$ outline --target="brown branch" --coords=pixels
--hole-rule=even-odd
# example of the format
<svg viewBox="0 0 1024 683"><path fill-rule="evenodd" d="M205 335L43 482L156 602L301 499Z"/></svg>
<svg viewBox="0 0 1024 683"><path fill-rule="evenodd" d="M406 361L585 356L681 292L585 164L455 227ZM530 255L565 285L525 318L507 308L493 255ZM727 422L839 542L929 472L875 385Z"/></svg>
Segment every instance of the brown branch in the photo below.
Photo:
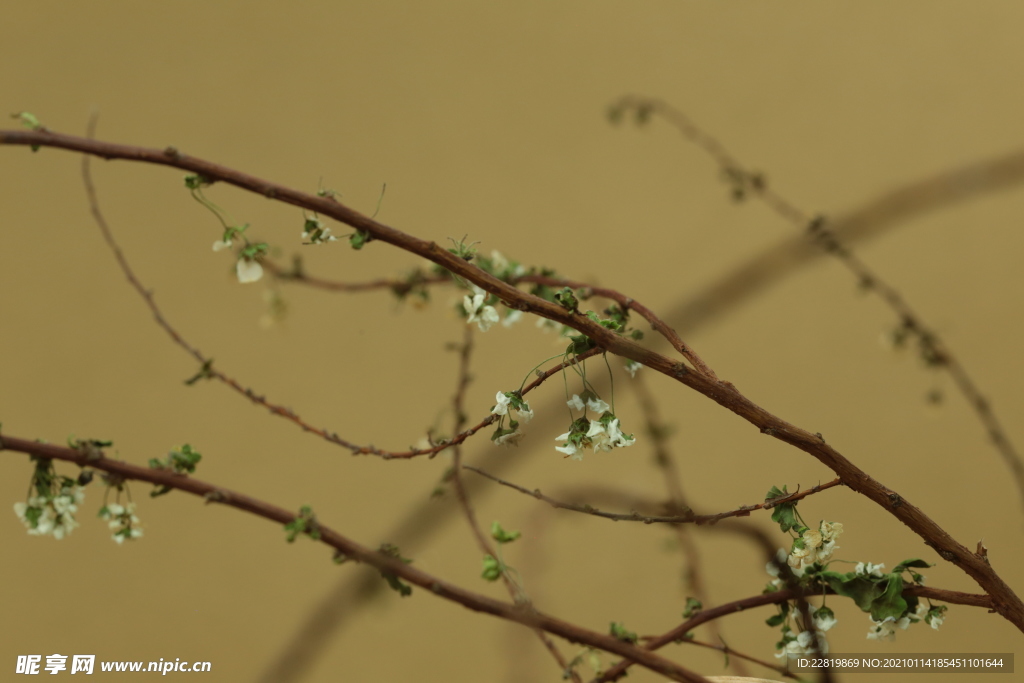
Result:
<svg viewBox="0 0 1024 683"><path fill-rule="evenodd" d="M914 531L944 559L954 563L977 582L993 599L994 609L1024 632L1024 603L992 568L987 557L982 557L961 544L914 505L864 472L818 436L778 418L740 393L732 383L713 379L618 335L586 317L538 297L524 293L474 266L433 242L417 238L380 223L330 199L307 194L184 154L173 148L157 150L97 141L45 131L0 130L0 145L54 147L74 150L108 159L124 159L170 166L197 173L211 180L221 180L241 188L339 220L372 237L428 259L495 295L509 307L542 316L568 326L587 336L597 347L640 363L697 391L759 428L761 432L806 452L834 471L848 487L875 502Z"/></svg>
<svg viewBox="0 0 1024 683"><path fill-rule="evenodd" d="M995 192L1014 188L1024 182L1024 152L1018 151L946 169L885 191L832 221L832 231L848 244L865 243L919 216ZM690 333L754 297L764 294L778 281L826 255L802 233L782 239L734 268L674 306L664 318L681 333ZM330 636L377 592L380 583L371 571L358 578L344 579L320 600L318 609L295 634L289 650L284 653L278 663L268 668L260 683L281 683L297 680L298 673L281 662L295 662L306 668L325 651ZM415 505L386 537L405 540L400 543L403 547L419 542L440 531L451 517L449 509L432 502ZM775 545L761 530L750 525L725 520L714 527L718 530L742 534L761 545L767 557L774 553ZM496 461L490 470L511 468L526 461L522 458ZM594 384L598 387L607 380L599 377Z"/></svg>
<svg viewBox="0 0 1024 683"><path fill-rule="evenodd" d="M822 594L823 589L819 588L811 591L795 588L786 588L774 592L748 597L701 611L681 624L661 635L647 639L645 647L652 650L656 650L670 643L683 641L685 634L702 624L725 616L765 605L781 603ZM982 607L992 609L993 601L990 596L964 593L921 586L912 586L904 589L902 595L924 597L950 603ZM606 683L620 679L632 663L620 662L594 679L591 683ZM835 594L831 589L824 589L825 594Z"/></svg>
<svg viewBox="0 0 1024 683"><path fill-rule="evenodd" d="M645 524L665 523L670 524L714 524L720 520L732 517L742 517L749 516L751 511L762 509L769 509L783 503L791 503L810 495L843 484L840 478L760 504L745 506L732 510L714 514L700 515L694 514L665 516L643 515L637 512L625 513L615 513L602 511L588 504L579 504L560 501L545 495L538 489L530 490L517 484L502 479L474 466L464 465L463 469L470 470L499 484L513 489L547 503L553 507L591 515L615 521L641 522Z"/></svg>
<svg viewBox="0 0 1024 683"><path fill-rule="evenodd" d="M677 514L684 512L693 514L686 501L676 460L669 445L670 426L662 420L657 404L647 385L647 381L642 373L629 383L637 398L646 422L647 433L652 442L655 463L662 475L668 496L670 512ZM705 584L700 550L689 527L681 524L672 526L685 559L684 577L694 598L704 607L713 606ZM723 651L728 651L719 621L712 621L708 627L712 637L722 644ZM730 660L734 671L739 676L746 676L748 672L742 662L745 656Z"/></svg>
<svg viewBox="0 0 1024 683"><path fill-rule="evenodd" d="M621 656L677 681L692 683L707 683L703 677L641 648L611 636L588 630L525 606L502 602L467 590L438 578L389 555L372 550L321 524L319 541L333 548L350 560L367 564L445 599L462 605L474 611L485 613L559 636L573 642L583 643ZM96 451L85 452L69 448L4 435L0 440L0 450L14 451L52 460L61 460L113 474L128 480L142 481L186 492L202 498L207 502L223 504L284 525L294 522L295 514L265 502L170 470L145 468L97 455Z"/></svg>
<svg viewBox="0 0 1024 683"><path fill-rule="evenodd" d="M152 293L144 287L135 274L115 239L100 207L91 174L89 155L82 155L82 174L91 212L105 239L127 279L149 308L156 322L173 340L201 364L201 371L195 378L208 378L218 380L256 404L266 408L273 414L289 420L306 432L312 433L329 442L350 450L353 455L373 454L386 459L406 459L423 455L434 456L445 449L458 445L494 421L493 416L488 416L470 429L458 432L453 438L424 449L411 449L407 451L385 451L371 445L361 446L342 438L335 432L314 427L289 408L273 403L214 367L212 358L206 356L183 337L165 318L156 303ZM537 386L557 371L573 363L561 364L537 381L524 388L524 394Z"/></svg>
<svg viewBox="0 0 1024 683"><path fill-rule="evenodd" d="M507 279L510 284L533 283L554 287L568 287L617 302L624 311L633 310L650 323L653 329L663 336L675 350L688 359L696 370L716 380L717 376L694 350L681 339L678 333L646 306L614 289L594 286L580 281L534 274L527 274ZM341 282L312 277L300 271L285 271L274 264L264 264L266 269L279 278L333 291L360 292L381 289L389 289L396 292L406 292L412 287L408 281L397 279L380 279L363 282ZM413 281L421 285L450 283L452 278L445 276L426 276L421 274Z"/></svg>
<svg viewBox="0 0 1024 683"><path fill-rule="evenodd" d="M716 650L732 658L737 658L757 664L773 671L785 677L801 681L800 677L790 671L785 667L763 660L758 659L750 655L738 651L726 645L718 645L711 643L704 642L691 638L686 638L680 641L681 644L690 644L710 649ZM745 679L739 678L738 682Z"/></svg>
<svg viewBox="0 0 1024 683"><path fill-rule="evenodd" d="M762 174L747 169L718 141L703 131L685 114L663 100L634 96L626 96L617 101L612 108L641 110L658 114L690 141L710 155L723 171L725 176L737 184L740 199L748 193L762 200L771 210L809 235L825 252L834 256L849 269L863 289L876 293L898 317L901 331L914 335L917 339L922 357L929 366L947 369L959 390L981 421L991 442L1005 462L1014 478L1023 506L1024 502L1024 463L989 403L965 369L935 332L924 323L923 319L904 299L901 294L840 242L836 231L828 228L823 217L810 215L770 187ZM997 166L1005 173L1021 161L1012 157ZM977 184L977 169L967 169L968 185Z"/></svg>
<svg viewBox="0 0 1024 683"><path fill-rule="evenodd" d="M498 556L480 525L461 476L462 462L462 445L456 445L453 449L453 462L451 470L451 478L460 504L473 536L483 554L497 558ZM463 428L466 418L463 405L466 391L471 381L470 364L473 347L473 327L466 324L463 335L463 342L459 347L459 368L457 376L457 386L452 401L454 416L454 430L457 434ZM568 671L574 683L583 683L578 674L568 668L568 664L554 642L541 629L535 629L536 635L558 664L561 672ZM503 567L501 575L508 592L514 603L519 604L526 602L526 597L517 583Z"/></svg>

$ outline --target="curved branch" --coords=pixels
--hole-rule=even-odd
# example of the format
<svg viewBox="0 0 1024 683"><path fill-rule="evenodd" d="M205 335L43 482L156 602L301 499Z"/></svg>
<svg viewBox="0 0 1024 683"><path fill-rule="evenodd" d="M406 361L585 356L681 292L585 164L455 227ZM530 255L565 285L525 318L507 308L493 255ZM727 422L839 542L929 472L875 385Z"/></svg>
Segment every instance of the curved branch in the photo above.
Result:
<svg viewBox="0 0 1024 683"><path fill-rule="evenodd" d="M674 680L690 683L707 683L703 677L644 649L610 636L579 627L528 607L503 602L469 591L417 569L394 557L362 546L326 526L319 525L320 541L352 560L370 565L383 572L391 574L447 600L460 604L474 611L485 613L563 637L571 642L583 643L624 657ZM129 480L143 481L190 493L210 502L223 504L284 525L293 522L296 514L260 500L167 470L145 468L106 458L93 452L83 452L73 449L3 435L0 439L0 449L19 452L46 459L67 461L113 474Z"/></svg>
<svg viewBox="0 0 1024 683"><path fill-rule="evenodd" d="M763 433L804 451L835 472L847 486L876 503L914 531L944 559L955 564L977 582L993 598L993 609L1024 632L1024 603L990 565L988 558L974 553L956 540L917 507L867 474L817 435L778 418L740 393L732 383L713 379L619 335L582 315L536 296L525 293L474 266L433 242L414 237L363 215L333 200L304 193L219 165L182 154L174 148L158 150L98 141L41 130L25 131L0 130L0 144L60 148L74 150L108 159L126 159L180 168L331 217L366 233L372 237L428 259L497 296L506 306L545 317L568 326L587 336L600 348L640 363L681 383L721 405L758 428Z"/></svg>
<svg viewBox="0 0 1024 683"><path fill-rule="evenodd" d="M695 514L668 516L660 516L642 515L638 512L624 513L605 512L586 504L578 504L559 501L542 494L539 489L531 490L493 475L479 468L463 464L463 469L470 470L499 484L513 489L547 503L553 507L578 512L616 521L626 521L641 522L645 524L663 523L672 524L684 524L691 523L699 525L713 524L725 518L749 516L751 511L762 509L769 509L783 503L794 502L814 493L834 487L843 483L839 478L803 491L799 491L764 503L741 507L737 509L714 514L700 515Z"/></svg>
<svg viewBox="0 0 1024 683"><path fill-rule="evenodd" d="M899 318L901 332L916 336L923 360L932 367L945 368L982 423L990 440L1009 468L1024 505L1024 463L992 408L964 367L951 352L935 331L926 326L922 318L905 300L899 292L840 242L837 231L827 224L823 216L813 217L770 187L762 174L745 168L722 144L702 130L680 110L660 99L629 95L621 98L613 105L611 111L634 109L646 116L657 113L686 138L713 158L729 181L733 182L737 200L749 194L761 199L775 213L809 235L825 252L834 256L853 274L864 289L876 293ZM970 189L999 172L1010 177L1021 163L1020 155L1001 160L989 168L968 167L960 172L959 180Z"/></svg>
<svg viewBox="0 0 1024 683"><path fill-rule="evenodd" d="M707 609L700 612L681 624L661 635L647 640L645 647L655 651L670 643L679 641L684 638L686 633L706 622L753 608L822 594L821 590L807 591L799 589L787 588L777 591L753 596ZM992 609L993 602L990 596L965 593L921 586L912 586L904 589L903 594L930 598L950 603L981 607ZM620 662L596 678L590 683L606 683L620 679L631 663ZM824 593L835 594L830 588Z"/></svg>

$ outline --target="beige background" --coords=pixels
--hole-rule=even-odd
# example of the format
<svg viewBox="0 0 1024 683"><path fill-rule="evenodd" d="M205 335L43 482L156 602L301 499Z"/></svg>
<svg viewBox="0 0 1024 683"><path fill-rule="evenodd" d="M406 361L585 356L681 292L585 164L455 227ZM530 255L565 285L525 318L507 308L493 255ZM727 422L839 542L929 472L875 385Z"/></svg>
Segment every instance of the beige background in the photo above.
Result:
<svg viewBox="0 0 1024 683"><path fill-rule="evenodd" d="M760 204L732 205L712 163L662 124L614 129L603 118L608 101L628 91L664 97L683 109L806 209L840 215L892 188L948 168L1016 150L1022 144L1020 5L1012 2L754 3L557 1L405 3L186 2L17 3L6 9L0 52L0 112L31 110L53 129L80 134L92 107L100 109L100 138L185 151L299 188L336 188L351 206L371 213L386 181L381 220L423 238L465 236L520 260L621 289L663 312L794 231ZM132 486L147 536L118 548L95 516L103 489L90 487L81 528L65 541L28 537L8 507L23 496L31 472L25 456L0 456L2 566L0 680L10 680L17 654L95 654L102 660L209 659L215 681L560 680L559 672L529 633L417 591L408 599L385 591L367 607L337 597L338 586L372 572L331 565L329 550L307 541L288 546L276 526L178 494L150 501L146 486ZM62 443L69 435L114 439L119 457L140 464L186 441L204 453L199 476L292 509L309 502L324 522L368 545L395 540L425 570L494 596L506 594L479 579L479 555L449 497L427 501L448 459L397 462L353 457L255 408L218 384L182 385L197 368L157 327L122 277L87 213L75 155L0 149L0 419L7 434ZM102 202L124 250L172 323L228 374L351 440L398 449L417 441L448 405L456 359L442 348L463 332L442 289L426 312L396 306L388 294L340 295L283 286L291 314L281 330L260 329L265 284L238 286L227 255L209 251L219 226L185 191L179 172L118 162L95 167ZM933 410L923 394L951 383L877 343L894 318L835 262L820 260L686 336L718 373L779 416L816 432L971 546L983 537L994 564L1015 589L1024 589L1021 506L1006 470L959 396ZM998 192L902 222L859 250L934 324L982 386L1018 443L1023 442L1020 335L1023 191ZM526 533L507 553L540 608L598 631L619 620L645 635L676 625L686 595L669 530L559 513L516 493L482 485L475 500L481 517ZM706 512L757 502L771 485L810 486L832 474L692 392L651 374L693 504ZM506 476L555 495L611 485L631 496L660 497L663 489L646 438L630 450L569 462L554 451L562 389L554 382L531 399L540 416L519 451L499 451L480 439L466 450L469 462L514 461ZM287 255L301 249L311 273L351 281L399 274L419 261L380 243L357 253L341 245L300 248L301 212L218 186L209 196ZM998 616L955 605L940 632L915 626L889 645L865 641L868 617L835 599L840 623L829 636L835 652L1007 652L1019 648L1020 634ZM838 488L800 505L806 518L843 521L842 558L894 564L909 556L942 562L894 519L848 490ZM536 363L558 349L529 324L479 337L469 411L477 420ZM710 594L716 604L759 593L766 579L758 551L735 536L699 530ZM311 627L327 644L302 672L266 674L297 635L315 608L342 603L344 628ZM730 645L770 660L776 638L762 609L721 621ZM681 645L663 653L707 674L724 673L719 655ZM972 580L944 563L926 572L930 585L976 592ZM641 432L642 419L623 380L619 411L627 428Z"/></svg>

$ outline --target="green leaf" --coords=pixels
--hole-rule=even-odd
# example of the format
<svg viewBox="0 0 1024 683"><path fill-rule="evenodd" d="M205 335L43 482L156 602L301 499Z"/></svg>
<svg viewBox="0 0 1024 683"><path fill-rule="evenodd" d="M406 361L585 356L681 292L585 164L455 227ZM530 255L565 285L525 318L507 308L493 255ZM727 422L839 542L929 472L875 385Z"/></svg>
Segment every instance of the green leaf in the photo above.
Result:
<svg viewBox="0 0 1024 683"><path fill-rule="evenodd" d="M879 584L881 579L872 580L852 572L843 574L827 571L819 575L837 594L851 598L861 610L867 612L871 611L874 601L882 595L884 590Z"/></svg>
<svg viewBox="0 0 1024 683"><path fill-rule="evenodd" d="M901 574L891 573L888 577L887 585L883 594L872 603L870 612L873 620L882 621L889 617L899 619L907 610L908 606L907 602L901 595L903 588L903 580Z"/></svg>
<svg viewBox="0 0 1024 683"><path fill-rule="evenodd" d="M772 515L771 519L780 525L780 529L785 532L800 525L795 513L796 503L786 503L775 506ZM772 486L766 495L765 500L770 501L787 496L789 493L786 486L783 486L781 490L777 486Z"/></svg>
<svg viewBox="0 0 1024 683"><path fill-rule="evenodd" d="M502 528L498 521L494 521L492 524L491 531L492 538L500 544L504 544L512 542L520 538L522 532L508 532Z"/></svg>
<svg viewBox="0 0 1024 683"><path fill-rule="evenodd" d="M483 570L481 576L486 580L491 582L496 581L501 577L503 570L501 563L494 557L488 554L483 557Z"/></svg>
<svg viewBox="0 0 1024 683"><path fill-rule="evenodd" d="M638 635L634 632L628 631L621 622L612 622L610 625L610 629L609 633L614 637L625 642L634 643L638 642Z"/></svg>
<svg viewBox="0 0 1024 683"><path fill-rule="evenodd" d="M686 603L684 610L682 615L684 619L688 619L695 614L701 611L703 608L702 602L696 598L688 597Z"/></svg>
<svg viewBox="0 0 1024 683"><path fill-rule="evenodd" d="M349 237L351 247L355 250L359 250L372 239L370 234L367 232L358 230Z"/></svg>
<svg viewBox="0 0 1024 683"><path fill-rule="evenodd" d="M900 574L907 569L912 567L915 568L928 568L934 566L923 560L914 558L916 559L907 559L900 563L894 568L892 573Z"/></svg>

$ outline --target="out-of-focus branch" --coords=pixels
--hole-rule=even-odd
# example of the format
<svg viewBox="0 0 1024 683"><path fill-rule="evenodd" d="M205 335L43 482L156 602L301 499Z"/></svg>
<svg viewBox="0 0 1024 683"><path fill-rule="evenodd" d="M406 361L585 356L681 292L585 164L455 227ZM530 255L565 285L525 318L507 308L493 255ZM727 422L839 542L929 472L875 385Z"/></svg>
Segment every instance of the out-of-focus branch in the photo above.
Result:
<svg viewBox="0 0 1024 683"><path fill-rule="evenodd" d="M711 156L721 169L726 179L733 184L734 196L739 200L749 195L759 198L778 215L809 235L825 252L834 256L850 270L862 288L878 295L898 317L900 334L916 337L922 357L930 366L947 370L985 428L990 440L1005 462L1014 478L1021 501L1024 506L1024 463L992 408L964 367L951 352L935 331L925 324L919 313L909 305L898 291L843 244L836 230L821 216L812 216L770 187L763 174L747 169L718 141L698 127L687 115L663 100L632 95L623 97L611 106L610 112L622 114L629 110L636 112L639 120L645 120L653 114L660 116L676 129L688 140ZM962 171L960 181L969 185L992 182L998 171L1009 174L1019 170L1021 159L1011 157L980 172L976 169Z"/></svg>

